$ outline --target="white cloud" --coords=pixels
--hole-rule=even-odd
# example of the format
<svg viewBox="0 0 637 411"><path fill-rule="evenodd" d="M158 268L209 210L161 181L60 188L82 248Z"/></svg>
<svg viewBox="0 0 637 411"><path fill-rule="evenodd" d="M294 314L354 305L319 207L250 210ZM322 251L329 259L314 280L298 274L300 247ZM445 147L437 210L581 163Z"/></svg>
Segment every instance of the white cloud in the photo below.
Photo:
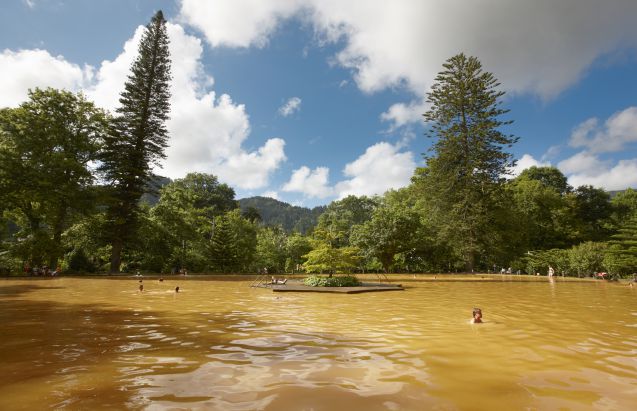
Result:
<svg viewBox="0 0 637 411"><path fill-rule="evenodd" d="M263 197L273 198L271 199L279 200L279 197L277 192L275 191L267 191L263 193L260 195Z"/></svg>
<svg viewBox="0 0 637 411"><path fill-rule="evenodd" d="M173 178L183 177L187 172L194 171L213 173L225 182L243 189L265 188L271 174L286 158L284 151L285 142L279 138L271 138L255 151L248 152L242 147L250 132L250 123L244 105L234 103L228 94L218 96L211 89L214 80L204 72L201 60L203 50L200 39L185 33L181 26L169 23L167 27L170 43L173 79L171 85L171 116L167 124L170 138L163 170L155 170L161 174ZM74 91L83 90L99 106L112 110L117 107L120 93L123 89L131 65L137 54L137 49L143 30L140 25L131 39L125 43L123 52L112 61L103 61L97 73L88 65L83 69L59 57L55 58L43 50L4 51L0 57L0 105L15 106L26 99L26 90L32 86L66 88Z"/></svg>
<svg viewBox="0 0 637 411"><path fill-rule="evenodd" d="M618 190L625 189L629 187L633 188L637 188L637 159L631 159L629 160L620 160L614 167L609 167L604 164L599 164L596 166L571 175L568 178L569 184L575 187L583 185L590 185L603 188L607 190Z"/></svg>
<svg viewBox="0 0 637 411"><path fill-rule="evenodd" d="M629 107L619 112L615 113L600 127L598 118L591 118L583 122L576 127L572 133L569 143L572 147L585 147L592 152L596 153L621 151L629 143L637 142L637 107Z"/></svg>
<svg viewBox="0 0 637 411"><path fill-rule="evenodd" d="M412 123L423 122L424 120L423 114L428 110L429 104L423 99L413 101L407 104L403 103L397 103L390 106L388 110L380 115L381 120L393 123L390 129L391 131L399 127Z"/></svg>
<svg viewBox="0 0 637 411"><path fill-rule="evenodd" d="M550 166L550 163L546 162L542 162L535 159L532 155L528 154L524 154L517 162L515 167L511 170L512 176L518 176L524 170L534 166L541 167Z"/></svg>
<svg viewBox="0 0 637 411"><path fill-rule="evenodd" d="M275 30L279 22L297 13L302 5L302 1L290 0L244 0L240 1L226 0L217 1L181 0L180 19L201 30L210 44L215 47L219 46L236 47L264 47L268 42L269 37Z"/></svg>
<svg viewBox="0 0 637 411"><path fill-rule="evenodd" d="M282 188L283 191L290 192L299 192L310 198L325 198L330 196L333 194L333 190L329 185L329 169L325 167L318 167L312 170L305 166L293 171L290 179Z"/></svg>
<svg viewBox="0 0 637 411"><path fill-rule="evenodd" d="M371 195L382 194L387 190L403 187L408 185L416 165L411 152L399 152L399 146L384 142L380 142L370 147L356 160L346 165L344 173L349 179L336 183L335 192L340 199L350 195Z"/></svg>
<svg viewBox="0 0 637 411"><path fill-rule="evenodd" d="M283 117L287 117L291 115L296 112L300 111L302 100L298 97L290 97L285 104L278 109L279 114L283 116Z"/></svg>
<svg viewBox="0 0 637 411"><path fill-rule="evenodd" d="M563 173L568 174L585 173L589 175L596 175L603 172L602 166L604 165L598 157L586 151L582 151L558 163L558 167Z"/></svg>
<svg viewBox="0 0 637 411"><path fill-rule="evenodd" d="M216 174L224 181L243 189L254 189L268 186L270 174L279 167L280 163L286 160L284 151L285 141L279 138L273 138L266 141L266 143L255 152L247 152L240 150L232 154L225 158L219 159L217 164L212 164L211 171Z"/></svg>
<svg viewBox="0 0 637 411"><path fill-rule="evenodd" d="M479 1L451 0L443 2L410 0L396 0L389 2L382 0L351 1L331 0L277 0L265 2L259 0L202 2L194 0L182 0L180 18L203 31L212 46L246 47L251 46L263 47L276 30L277 25L285 19L298 16L313 25L321 44L329 43L344 44L332 61L352 71L354 79L361 90L369 93L393 87L407 87L415 96L422 96L430 86L445 60L461 51L479 57L487 70L493 72L507 91L515 93L530 93L545 99L550 99L578 81L592 62L621 48L637 46L637 25L633 24L637 11L637 3L633 0L608 0L601 8L597 0L562 0L557 8L553 0L520 1L498 0ZM394 108L394 117L416 120L416 115L401 115L398 108Z"/></svg>
<svg viewBox="0 0 637 411"><path fill-rule="evenodd" d="M68 62L61 56L52 56L45 50L38 49L14 51L6 49L0 54L0 107L15 107L27 99L27 93L28 89L51 87L72 90L78 90L89 82L93 77L93 67L86 65L82 67Z"/></svg>

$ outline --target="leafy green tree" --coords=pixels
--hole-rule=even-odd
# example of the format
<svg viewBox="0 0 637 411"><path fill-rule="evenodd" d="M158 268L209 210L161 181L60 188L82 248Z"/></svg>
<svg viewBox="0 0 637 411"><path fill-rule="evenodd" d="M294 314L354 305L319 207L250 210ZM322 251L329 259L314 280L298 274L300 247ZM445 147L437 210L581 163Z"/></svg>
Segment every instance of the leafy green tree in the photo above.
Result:
<svg viewBox="0 0 637 411"><path fill-rule="evenodd" d="M265 268L272 273L279 273L285 271L286 253L286 246L287 236L282 227L262 227L258 230L257 237L257 249L256 264L258 270Z"/></svg>
<svg viewBox="0 0 637 411"><path fill-rule="evenodd" d="M170 110L170 60L166 27L166 22L161 11L158 11L147 26L140 42L138 55L132 66L131 71L120 98L120 107L116 109L116 116L113 121L111 131L104 141L100 168L110 188L111 199L108 208L110 242L112 246L110 272L120 271L122 249L133 239L138 225L139 201L152 177L151 168L166 156L164 152L167 145L168 135L165 124Z"/></svg>
<svg viewBox="0 0 637 411"><path fill-rule="evenodd" d="M12 221L21 228L17 235L24 242L19 247L22 258L36 264L47 263L54 268L63 253L62 234L74 218L91 211L95 200L95 191L92 187L93 177L88 162L95 160L99 142L105 133L107 126L106 115L81 95L49 88L29 91L29 100L17 108L0 110L0 189L3 207L11 211Z"/></svg>
<svg viewBox="0 0 637 411"><path fill-rule="evenodd" d="M611 200L611 205L613 209L612 219L615 226L618 227L625 221L637 215L637 190L636 190L630 188L622 192L617 193Z"/></svg>
<svg viewBox="0 0 637 411"><path fill-rule="evenodd" d="M522 252L530 250L536 250L566 247L572 243L573 227L575 217L569 206L569 202L553 188L545 185L541 181L529 178L525 175L521 175L506 185L511 197L510 205L515 217L515 233Z"/></svg>
<svg viewBox="0 0 637 411"><path fill-rule="evenodd" d="M309 238L298 233L295 233L287 237L285 247L286 259L285 268L286 272L294 272L305 263L306 259L303 256L311 251L312 247Z"/></svg>
<svg viewBox="0 0 637 411"><path fill-rule="evenodd" d="M560 170L555 167L543 167L533 166L526 169L521 172L518 178L539 181L544 186L550 188L563 195L573 190L567 181L567 178Z"/></svg>
<svg viewBox="0 0 637 411"><path fill-rule="evenodd" d="M505 93L498 90L499 83L491 73L483 71L477 58L458 54L443 63L444 70L439 73L427 97L430 108L424 115L428 127L428 135L436 140L430 150L434 154L426 158L428 167L419 171L420 177L424 179L427 192L438 221L444 224L440 233L443 239L459 251L463 258L467 272L474 270L477 256L485 250L485 245L492 234L494 210L502 206L501 197L504 177L515 163L510 153L504 150L516 142L517 138L503 133L500 128L512 123L499 118L509 111L501 108L501 98Z"/></svg>
<svg viewBox="0 0 637 411"><path fill-rule="evenodd" d="M138 215L139 220L138 233L138 240L131 244L123 253L124 271L131 272L134 270L139 270L151 272L158 272L167 271L171 261L171 254L174 244L174 238L159 221L155 219L147 206L143 206Z"/></svg>
<svg viewBox="0 0 637 411"><path fill-rule="evenodd" d="M400 253L406 253L413 250L419 233L419 217L413 208L407 207L400 203L391 202L388 195L384 202L374 210L371 219L354 227L351 238L352 244L358 247L367 258L375 258L379 260L385 272L389 272L394 262L396 255Z"/></svg>
<svg viewBox="0 0 637 411"><path fill-rule="evenodd" d="M311 239L313 249L305 255L306 261L303 265L306 272L311 273L328 273L333 274L346 272L350 272L356 268L360 260L360 250L356 247L350 246L337 248L332 246L330 242L323 240Z"/></svg>
<svg viewBox="0 0 637 411"><path fill-rule="evenodd" d="M335 247L349 246L350 242L350 237L353 227L370 219L374 210L378 204L378 200L370 198L364 196L358 197L351 195L343 199L330 203L324 213L320 215L316 230L323 232L329 232L330 237L329 242Z"/></svg>
<svg viewBox="0 0 637 411"><path fill-rule="evenodd" d="M611 217L613 210L610 200L610 196L605 190L589 186L580 186L573 192L574 206L574 211L582 226L581 233L583 240L602 241L607 239L610 233L609 226Z"/></svg>
<svg viewBox="0 0 637 411"><path fill-rule="evenodd" d="M588 241L572 247L568 252L569 266L572 270L577 273L578 277L586 276L602 270L605 252L607 246L603 243L597 243Z"/></svg>

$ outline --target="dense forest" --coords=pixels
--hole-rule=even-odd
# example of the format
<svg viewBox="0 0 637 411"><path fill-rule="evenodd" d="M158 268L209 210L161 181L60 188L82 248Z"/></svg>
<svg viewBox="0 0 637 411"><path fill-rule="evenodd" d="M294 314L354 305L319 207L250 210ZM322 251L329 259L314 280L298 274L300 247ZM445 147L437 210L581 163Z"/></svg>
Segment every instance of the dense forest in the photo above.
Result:
<svg viewBox="0 0 637 411"><path fill-rule="evenodd" d="M80 94L50 88L30 90L29 99L18 107L0 109L0 198L1 225L0 266L5 272L20 273L45 265L70 273L121 272L175 272L185 267L191 272L253 273L265 268L271 273L316 272L482 272L509 269L513 272L546 273L550 264L558 274L582 276L604 270L614 276L629 275L637 270L637 191L628 189L614 195L593 186L570 187L561 171L552 167L531 167L515 177L509 174L516 162L509 150L519 138L500 131L509 128L508 111L501 106L503 93L492 73L484 72L478 59L459 54L446 61L427 97L430 109L423 115L432 144L425 156L426 166L416 169L409 186L374 197L348 197L311 210L260 197L236 200L234 189L210 174L192 173L173 181L154 176L150 170L164 158L168 139L164 123L169 114L170 60L164 19L160 11L148 25L120 101L121 107L114 113L103 111Z"/></svg>

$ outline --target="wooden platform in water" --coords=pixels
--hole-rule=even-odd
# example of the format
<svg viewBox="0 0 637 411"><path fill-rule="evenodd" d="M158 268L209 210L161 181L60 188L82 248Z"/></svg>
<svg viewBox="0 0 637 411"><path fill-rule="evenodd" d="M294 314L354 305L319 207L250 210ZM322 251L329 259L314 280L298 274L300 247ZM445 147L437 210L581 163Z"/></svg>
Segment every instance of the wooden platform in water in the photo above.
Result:
<svg viewBox="0 0 637 411"><path fill-rule="evenodd" d="M361 286L353 287L318 287L308 286L298 283L289 283L284 285L269 285L268 288L272 288L272 292L307 292L330 293L339 293L350 294L370 292L389 291L404 290L401 284L371 283L365 283Z"/></svg>

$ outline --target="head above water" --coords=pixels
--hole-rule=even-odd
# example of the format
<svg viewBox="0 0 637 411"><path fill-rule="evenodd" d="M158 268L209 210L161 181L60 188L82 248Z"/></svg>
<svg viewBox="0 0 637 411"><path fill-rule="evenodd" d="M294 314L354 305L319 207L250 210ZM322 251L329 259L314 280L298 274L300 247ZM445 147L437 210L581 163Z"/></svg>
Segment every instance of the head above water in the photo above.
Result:
<svg viewBox="0 0 637 411"><path fill-rule="evenodd" d="M480 308L473 308L472 316L475 321L481 321L482 316L482 312Z"/></svg>

